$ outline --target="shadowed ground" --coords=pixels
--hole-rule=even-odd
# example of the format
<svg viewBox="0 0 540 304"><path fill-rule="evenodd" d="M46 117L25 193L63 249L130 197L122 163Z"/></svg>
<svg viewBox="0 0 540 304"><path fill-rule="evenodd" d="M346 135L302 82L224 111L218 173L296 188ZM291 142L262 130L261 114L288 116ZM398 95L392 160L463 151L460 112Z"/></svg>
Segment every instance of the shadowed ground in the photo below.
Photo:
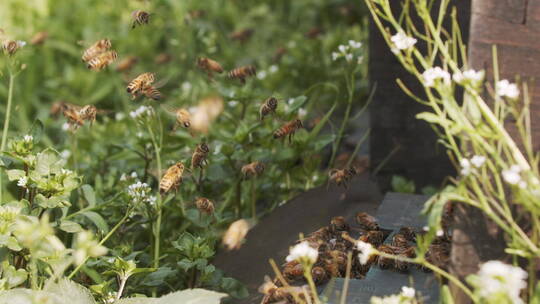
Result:
<svg viewBox="0 0 540 304"><path fill-rule="evenodd" d="M246 285L250 292L250 298L237 303L259 303L261 296L257 293L257 289L263 281L264 275L272 275L273 273L268 261L272 257L279 266L283 263L290 247L298 238L299 233L307 234L329 224L331 217L340 215L345 217L350 223L356 211L364 211L374 215L382 199L382 195L374 181L370 180L367 173L354 179L346 192L343 188L332 186L327 190L325 186L317 188L300 195L287 204L274 210L271 214L261 219L259 223L248 234L247 241L240 250L229 252L222 250L218 253L214 261L215 266L223 270L225 274L239 280ZM344 192L346 196L342 199Z"/></svg>

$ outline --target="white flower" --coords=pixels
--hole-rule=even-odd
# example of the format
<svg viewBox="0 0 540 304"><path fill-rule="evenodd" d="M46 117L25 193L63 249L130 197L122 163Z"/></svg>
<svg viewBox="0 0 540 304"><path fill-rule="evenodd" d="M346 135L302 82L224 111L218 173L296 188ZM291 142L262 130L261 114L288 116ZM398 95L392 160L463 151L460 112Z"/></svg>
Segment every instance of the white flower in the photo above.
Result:
<svg viewBox="0 0 540 304"><path fill-rule="evenodd" d="M518 88L516 84L512 83L511 84L508 80L504 79L496 83L496 92L497 96L503 97L507 97L511 99L517 99L520 93Z"/></svg>
<svg viewBox="0 0 540 304"><path fill-rule="evenodd" d="M33 136L31 135L25 135L23 138L24 141L27 142L32 142L33 140Z"/></svg>
<svg viewBox="0 0 540 304"><path fill-rule="evenodd" d="M25 176L24 176L20 178L17 183L17 186L22 187L26 187L28 180L29 179Z"/></svg>
<svg viewBox="0 0 540 304"><path fill-rule="evenodd" d="M404 286L403 286L401 290L401 294L403 297L410 298L414 298L415 296L415 289L410 287Z"/></svg>
<svg viewBox="0 0 540 304"><path fill-rule="evenodd" d="M349 40L348 42L350 47L354 49L358 49L361 48L362 44L361 42L357 42L353 40Z"/></svg>
<svg viewBox="0 0 540 304"><path fill-rule="evenodd" d="M287 263L295 260L301 263L307 263L312 264L316 262L318 255L318 250L312 247L306 242L301 242L295 246L290 249L290 253L286 258Z"/></svg>
<svg viewBox="0 0 540 304"><path fill-rule="evenodd" d="M509 168L511 169L503 170L502 173L503 179L508 183L514 185L516 185L521 182L521 174L520 176L521 169L518 165L514 165Z"/></svg>
<svg viewBox="0 0 540 304"><path fill-rule="evenodd" d="M62 125L62 130L64 131L68 131L70 128L70 124L67 122Z"/></svg>
<svg viewBox="0 0 540 304"><path fill-rule="evenodd" d="M124 119L126 115L124 114L126 113L121 112L117 112L115 115L115 120L120 121Z"/></svg>
<svg viewBox="0 0 540 304"><path fill-rule="evenodd" d="M19 48L20 48L24 47L27 43L26 41L18 40L17 43Z"/></svg>
<svg viewBox="0 0 540 304"><path fill-rule="evenodd" d="M471 158L470 163L473 165L478 168L480 168L485 162L487 157L479 155L475 155Z"/></svg>
<svg viewBox="0 0 540 304"><path fill-rule="evenodd" d="M278 66L276 65L271 65L268 70L269 70L270 73L276 73L278 70Z"/></svg>
<svg viewBox="0 0 540 304"><path fill-rule="evenodd" d="M339 58L340 54L336 52L332 52L332 60L335 61Z"/></svg>
<svg viewBox="0 0 540 304"><path fill-rule="evenodd" d="M466 158L464 158L460 160L461 171L461 174L465 176L470 174L471 172L471 162Z"/></svg>
<svg viewBox="0 0 540 304"><path fill-rule="evenodd" d="M450 74L446 71L439 67L433 67L435 68L430 68L425 71L422 75L426 86L431 87L435 85L435 80L439 79L443 79L444 84L450 84Z"/></svg>
<svg viewBox="0 0 540 304"><path fill-rule="evenodd" d="M525 189L527 187L527 183L526 182L522 180L522 182L521 180L518 184L518 187L521 189Z"/></svg>
<svg viewBox="0 0 540 304"><path fill-rule="evenodd" d="M126 181L127 179L127 175L124 173L123 172L120 178L120 181Z"/></svg>
<svg viewBox="0 0 540 304"><path fill-rule="evenodd" d="M358 255L359 260L362 265L366 265L369 259L369 258L373 253L373 246L369 243L367 243L362 241L358 241L357 243L357 247L360 252Z"/></svg>
<svg viewBox="0 0 540 304"><path fill-rule="evenodd" d="M66 149L67 150L63 150L60 154L63 159L67 160L71 155L71 151L70 151Z"/></svg>
<svg viewBox="0 0 540 304"><path fill-rule="evenodd" d="M131 178L137 178L138 176L137 172L135 171L134 171L130 174Z"/></svg>
<svg viewBox="0 0 540 304"><path fill-rule="evenodd" d="M345 55L345 59L349 62L351 62L353 59L353 54L351 53L349 53Z"/></svg>
<svg viewBox="0 0 540 304"><path fill-rule="evenodd" d="M298 117L299 119L303 119L307 114L307 110L303 108L300 108L298 111Z"/></svg>
<svg viewBox="0 0 540 304"><path fill-rule="evenodd" d="M261 80L265 79L267 75L267 72L263 70L258 73L257 74L257 78Z"/></svg>
<svg viewBox="0 0 540 304"><path fill-rule="evenodd" d="M137 183L133 184L128 187L127 192L131 199L136 202L144 202L152 204L154 204L156 199L154 196L150 196L149 193L151 192L151 188L145 183L138 181Z"/></svg>
<svg viewBox="0 0 540 304"><path fill-rule="evenodd" d="M294 48L297 46L296 41L292 40L287 43L287 48L293 49Z"/></svg>
<svg viewBox="0 0 540 304"><path fill-rule="evenodd" d="M190 92L189 91L191 90L192 86L190 82L185 81L185 82L182 83L181 87L182 91Z"/></svg>
<svg viewBox="0 0 540 304"><path fill-rule="evenodd" d="M67 169L63 169L63 167L60 171L61 174L64 175L68 175L73 173L73 171Z"/></svg>
<svg viewBox="0 0 540 304"><path fill-rule="evenodd" d="M345 45L340 45L339 44L338 49L341 53L345 53L349 50L349 46Z"/></svg>
<svg viewBox="0 0 540 304"><path fill-rule="evenodd" d="M527 286L526 280L528 275L523 269L506 264L500 261L493 260L482 264L478 273L479 280L478 280L480 296L484 298L489 299L495 295L502 293L508 296L512 303L523 303L520 297L520 291Z"/></svg>
<svg viewBox="0 0 540 304"><path fill-rule="evenodd" d="M403 32L401 31L391 37L391 40L395 46L396 49L400 50L404 50L408 49L412 47L416 44L417 40L417 39L408 36Z"/></svg>
<svg viewBox="0 0 540 304"><path fill-rule="evenodd" d="M136 135L138 138L142 138L144 134L142 133L144 132L140 132L140 131L136 133Z"/></svg>
<svg viewBox="0 0 540 304"><path fill-rule="evenodd" d="M438 237L442 237L444 235L444 231L440 229L436 231L436 236Z"/></svg>
<svg viewBox="0 0 540 304"><path fill-rule="evenodd" d="M479 71L476 71L472 69L470 69L463 72L460 71L454 74L453 77L454 81L459 84L465 84L466 82L470 82L474 84L478 84L482 81L483 81L485 73L483 70Z"/></svg>
<svg viewBox="0 0 540 304"><path fill-rule="evenodd" d="M152 107L148 106L140 106L139 108L134 111L132 111L130 112L130 116L135 119L143 118L145 116L152 116L154 112Z"/></svg>

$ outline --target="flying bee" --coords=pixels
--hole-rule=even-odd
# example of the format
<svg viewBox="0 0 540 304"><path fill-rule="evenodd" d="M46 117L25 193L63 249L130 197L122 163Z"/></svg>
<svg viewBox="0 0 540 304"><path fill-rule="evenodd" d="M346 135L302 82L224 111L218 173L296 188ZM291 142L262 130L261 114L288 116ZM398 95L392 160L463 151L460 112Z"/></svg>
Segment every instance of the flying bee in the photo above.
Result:
<svg viewBox="0 0 540 304"><path fill-rule="evenodd" d="M392 238L392 245L398 247L402 247L404 248L409 246L409 242L407 238L403 235L398 233L399 234L395 234Z"/></svg>
<svg viewBox="0 0 540 304"><path fill-rule="evenodd" d="M136 99L135 98L155 81L155 74L153 73L148 72L139 75L134 79L127 85L126 91L132 95L132 99Z"/></svg>
<svg viewBox="0 0 540 304"><path fill-rule="evenodd" d="M157 101L161 99L162 99L163 96L161 92L154 86L146 86L148 87L144 88L142 92L144 96L150 99Z"/></svg>
<svg viewBox="0 0 540 304"><path fill-rule="evenodd" d="M265 167L263 163L258 161L257 161L244 165L241 169L241 174L242 172L244 178L252 177L256 177L260 175L264 172Z"/></svg>
<svg viewBox="0 0 540 304"><path fill-rule="evenodd" d="M51 105L50 110L50 116L54 117L55 119L58 118L59 114L62 113L67 102L59 100L61 101L56 101Z"/></svg>
<svg viewBox="0 0 540 304"><path fill-rule="evenodd" d="M94 122L95 122L97 114L98 111L96 107L92 105L87 105L85 106L79 110L79 113L82 119L90 121L91 126Z"/></svg>
<svg viewBox="0 0 540 304"><path fill-rule="evenodd" d="M175 189L182 183L182 176L184 171L184 167L183 163L179 162L168 168L163 176L159 184L160 192L164 194L168 193L170 190Z"/></svg>
<svg viewBox="0 0 540 304"><path fill-rule="evenodd" d="M264 101L260 108L260 119L263 120L265 116L266 116L272 113L275 114L278 106L278 101L275 97L270 97Z"/></svg>
<svg viewBox="0 0 540 304"><path fill-rule="evenodd" d="M320 284L325 282L328 278L327 272L326 272L324 268L319 266L316 266L311 269L311 273L314 281L316 284Z"/></svg>
<svg viewBox="0 0 540 304"><path fill-rule="evenodd" d="M253 65L250 65L241 67L231 70L228 74L228 78L231 79L236 79L240 80L241 83L244 84L246 83L246 78L257 75L256 74L256 69Z"/></svg>
<svg viewBox="0 0 540 304"><path fill-rule="evenodd" d="M109 65L116 60L118 56L117 52L113 51L108 51L98 55L90 60L89 60L87 64L87 68L92 70L97 71L101 70Z"/></svg>
<svg viewBox="0 0 540 304"><path fill-rule="evenodd" d="M214 203L210 200L206 198L202 197L201 197L197 199L195 203L197 208L201 213L212 214L214 211Z"/></svg>
<svg viewBox="0 0 540 304"><path fill-rule="evenodd" d="M189 111L183 108L175 108L165 104L161 104L163 108L170 113L175 115L176 119L176 123L174 127L174 130L176 130L177 126L181 126L185 128L190 128L191 124L191 115Z"/></svg>
<svg viewBox="0 0 540 304"><path fill-rule="evenodd" d="M365 212L359 212L355 215L355 219L362 229L369 230L379 230L379 226L375 218L367 213Z"/></svg>
<svg viewBox="0 0 540 304"><path fill-rule="evenodd" d="M330 231L335 234L336 233L344 231L350 231L350 227L345 220L346 219L342 216L336 216L331 219L330 226Z"/></svg>
<svg viewBox="0 0 540 304"><path fill-rule="evenodd" d="M98 111L96 107L92 105L88 105L81 107L66 103L61 104L63 115L68 119L68 123L72 129L76 130L78 128L83 125L85 120L90 121L91 125L95 121L96 117Z"/></svg>
<svg viewBox="0 0 540 304"><path fill-rule="evenodd" d="M213 72L220 74L224 71L221 65L216 61L206 57L199 57L197 60L197 66L201 69L207 72L209 78L212 79L213 75Z"/></svg>
<svg viewBox="0 0 540 304"><path fill-rule="evenodd" d="M44 31L42 31L37 33L31 38L30 43L33 45L38 45L43 44L48 37L49 36L48 32Z"/></svg>
<svg viewBox="0 0 540 304"><path fill-rule="evenodd" d="M209 152L209 148L207 144L205 143L200 143L202 144L198 144L192 156L192 158L191 165L192 169L199 168L203 169L203 165L207 164L207 157Z"/></svg>
<svg viewBox="0 0 540 304"><path fill-rule="evenodd" d="M296 131L297 131L304 126L303 125L300 119L296 119L286 123L272 134L275 139L287 137L288 135L289 141L290 144L292 142L292 138L294 135Z"/></svg>
<svg viewBox="0 0 540 304"><path fill-rule="evenodd" d="M2 42L2 48L9 56L13 55L22 47L27 43L23 41L6 40Z"/></svg>
<svg viewBox="0 0 540 304"><path fill-rule="evenodd" d="M148 24L148 23L150 19L150 13L140 10L134 10L131 15L134 20L132 24L132 29L136 27L137 25L141 25Z"/></svg>
<svg viewBox="0 0 540 304"><path fill-rule="evenodd" d="M301 264L295 260L293 260L283 265L283 270L282 272L284 277L289 281L293 281L302 278L304 273L303 268Z"/></svg>
<svg viewBox="0 0 540 304"><path fill-rule="evenodd" d="M339 186L343 185L346 190L348 187L348 183L357 173L356 169L351 166L347 168L339 170L340 169L333 169L329 171L329 174L330 180Z"/></svg>
<svg viewBox="0 0 540 304"><path fill-rule="evenodd" d="M110 49L112 46L111 40L107 39L101 39L85 50L82 57L82 61L84 62L88 62L94 58Z"/></svg>
<svg viewBox="0 0 540 304"><path fill-rule="evenodd" d="M138 62L138 58L135 56L129 56L124 59L120 61L117 65L116 70L119 72L125 72L131 70L136 63Z"/></svg>
<svg viewBox="0 0 540 304"><path fill-rule="evenodd" d="M242 243L250 228L250 224L244 219L240 219L232 223L227 230L223 236L223 243L227 248L228 250L237 249L241 247Z"/></svg>
<svg viewBox="0 0 540 304"><path fill-rule="evenodd" d="M230 34L229 36L231 40L235 40L240 42L243 43L247 41L253 35L254 31L253 29L246 29L242 30L236 31Z"/></svg>
<svg viewBox="0 0 540 304"><path fill-rule="evenodd" d="M382 269L387 269L393 267L394 263L393 259L380 256L378 256L377 261L378 266ZM386 245L382 245L378 246L377 250L383 253L394 255L395 253L394 249L392 246Z"/></svg>

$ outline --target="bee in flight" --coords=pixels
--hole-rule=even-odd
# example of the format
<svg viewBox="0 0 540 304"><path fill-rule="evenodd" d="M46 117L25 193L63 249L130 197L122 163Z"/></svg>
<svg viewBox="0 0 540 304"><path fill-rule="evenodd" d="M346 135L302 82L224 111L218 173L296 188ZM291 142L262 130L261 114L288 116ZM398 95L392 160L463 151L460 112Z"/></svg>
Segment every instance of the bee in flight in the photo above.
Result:
<svg viewBox="0 0 540 304"><path fill-rule="evenodd" d="M213 72L220 74L224 71L221 65L216 61L206 57L199 57L197 60L197 66L201 69L207 72L209 78L212 79L213 77Z"/></svg>
<svg viewBox="0 0 540 304"><path fill-rule="evenodd" d="M125 72L131 70L136 63L138 62L138 58L135 56L128 56L117 64L116 70L119 72Z"/></svg>
<svg viewBox="0 0 540 304"><path fill-rule="evenodd" d="M73 130L75 130L84 124L84 121L90 121L91 126L95 120L98 111L96 107L92 105L87 105L82 107L66 103L61 104L63 115L68 119L68 123Z"/></svg>
<svg viewBox="0 0 540 304"><path fill-rule="evenodd" d="M140 95L141 93L144 94L147 89L154 83L155 79L155 74L153 73L148 72L139 75L134 79L127 85L126 91L132 95L132 99L134 99Z"/></svg>
<svg viewBox="0 0 540 304"><path fill-rule="evenodd" d="M143 95L148 98L156 101L161 100L163 96L161 92L154 86L149 86L143 89Z"/></svg>
<svg viewBox="0 0 540 304"><path fill-rule="evenodd" d="M87 64L88 69L95 70L93 71L98 71L103 69L112 63L117 59L118 55L116 51L108 51L100 54L88 61Z"/></svg>
<svg viewBox="0 0 540 304"><path fill-rule="evenodd" d="M244 165L241 169L242 175L243 173L244 178L253 177L255 177L261 175L264 171L265 167L263 163L258 161L257 161Z"/></svg>
<svg viewBox="0 0 540 304"><path fill-rule="evenodd" d="M206 198L202 197L201 197L197 199L195 203L197 208L200 212L201 213L212 214L214 211L214 203L210 200Z"/></svg>
<svg viewBox="0 0 540 304"><path fill-rule="evenodd" d="M253 29L245 29L237 31L236 31L230 34L229 37L231 40L235 40L240 42L243 43L247 41L253 35L254 31Z"/></svg>
<svg viewBox="0 0 540 304"><path fill-rule="evenodd" d="M287 137L288 135L290 144L292 142L292 138L294 135L296 131L297 131L304 126L303 125L300 119L295 119L289 122L288 122L274 132L273 136L275 139Z"/></svg>
<svg viewBox="0 0 540 304"><path fill-rule="evenodd" d="M173 189L177 189L182 182L183 178L184 167L183 163L179 162L167 169L160 182L159 186L161 194L165 194L169 192Z"/></svg>
<svg viewBox="0 0 540 304"><path fill-rule="evenodd" d="M140 10L134 10L131 15L134 20L132 24L132 28L133 30L136 26L141 25L148 24L148 23L150 19L150 13Z"/></svg>
<svg viewBox="0 0 540 304"><path fill-rule="evenodd" d="M174 127L174 131L179 126L189 129L191 125L191 115L189 111L183 108L175 108L170 106L166 104L162 104L163 108L170 113L174 114L176 118L176 123Z"/></svg>
<svg viewBox="0 0 540 304"><path fill-rule="evenodd" d="M207 157L209 152L209 148L207 144L206 143L202 143L198 145L197 146L192 156L191 169L200 168L202 169L203 167L207 162Z"/></svg>
<svg viewBox="0 0 540 304"><path fill-rule="evenodd" d="M232 70L228 73L228 78L233 79L238 79L243 84L245 84L246 80L245 79L252 76L256 75L256 69L253 65L249 65L247 66L240 67Z"/></svg>
<svg viewBox="0 0 540 304"><path fill-rule="evenodd" d="M348 182L358 173L354 167L350 166L349 168L338 170L340 169L333 169L329 171L329 177L330 177L329 181L336 183L339 186L343 185L347 190L348 186Z"/></svg>
<svg viewBox="0 0 540 304"><path fill-rule="evenodd" d="M264 101L260 108L260 119L263 120L265 116L266 116L272 113L275 114L278 106L278 101L275 97L270 97Z"/></svg>

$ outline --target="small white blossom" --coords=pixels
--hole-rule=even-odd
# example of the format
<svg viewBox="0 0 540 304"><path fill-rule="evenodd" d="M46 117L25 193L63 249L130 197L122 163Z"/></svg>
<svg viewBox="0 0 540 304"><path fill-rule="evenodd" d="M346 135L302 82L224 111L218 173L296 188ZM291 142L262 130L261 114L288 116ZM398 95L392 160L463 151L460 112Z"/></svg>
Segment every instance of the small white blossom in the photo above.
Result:
<svg viewBox="0 0 540 304"><path fill-rule="evenodd" d="M349 40L348 42L350 47L354 49L358 49L361 48L362 44L363 43L352 40Z"/></svg>
<svg viewBox="0 0 540 304"><path fill-rule="evenodd" d="M436 231L436 236L438 237L442 237L444 235L444 231L440 229Z"/></svg>
<svg viewBox="0 0 540 304"><path fill-rule="evenodd" d="M142 118L146 116L152 116L154 113L154 111L152 107L148 106L140 106L139 108L134 111L132 111L131 110L130 115L133 119L137 119Z"/></svg>
<svg viewBox="0 0 540 304"><path fill-rule="evenodd" d="M131 178L137 178L138 176L137 172L135 171L134 171L130 174Z"/></svg>
<svg viewBox="0 0 540 304"><path fill-rule="evenodd" d="M335 61L339 58L340 54L336 52L332 52L332 60Z"/></svg>
<svg viewBox="0 0 540 304"><path fill-rule="evenodd" d="M261 80L265 79L267 75L267 72L263 70L258 73L257 74L257 78Z"/></svg>
<svg viewBox="0 0 540 304"><path fill-rule="evenodd" d="M143 132L140 132L140 131L136 133L136 137L141 138L144 136Z"/></svg>
<svg viewBox="0 0 540 304"><path fill-rule="evenodd" d="M503 170L502 173L503 179L508 183L514 185L516 185L521 182L521 176L520 171L521 173L521 169L518 165L514 165L509 168L511 169Z"/></svg>
<svg viewBox="0 0 540 304"><path fill-rule="evenodd" d="M502 293L506 295L512 303L524 303L520 297L520 293L527 285L526 281L528 274L523 269L494 260L482 264L478 273L478 279L477 283L479 288L479 292L480 296L488 300L492 298L496 297Z"/></svg>
<svg viewBox="0 0 540 304"><path fill-rule="evenodd" d="M349 46L345 45L340 45L339 44L338 49L341 53L345 53L349 50Z"/></svg>
<svg viewBox="0 0 540 304"><path fill-rule="evenodd" d="M269 70L270 73L276 73L278 70L278 66L276 65L271 65L268 70Z"/></svg>
<svg viewBox="0 0 540 304"><path fill-rule="evenodd" d="M297 45L296 41L292 40L287 43L287 48L292 49L296 47Z"/></svg>
<svg viewBox="0 0 540 304"><path fill-rule="evenodd" d="M373 253L373 246L369 243L367 243L362 241L358 241L357 243L357 247L360 252L358 255L359 260L362 265L366 265L369 260L369 258Z"/></svg>
<svg viewBox="0 0 540 304"><path fill-rule="evenodd" d="M121 121L126 117L125 113L121 112L117 112L115 115L115 120L120 121Z"/></svg>
<svg viewBox="0 0 540 304"><path fill-rule="evenodd" d="M27 42L26 41L18 40L17 43L20 49L21 48L23 47L26 46Z"/></svg>
<svg viewBox="0 0 540 304"><path fill-rule="evenodd" d="M60 172L62 175L69 175L73 173L73 171L66 169L62 168Z"/></svg>
<svg viewBox="0 0 540 304"><path fill-rule="evenodd" d="M193 85L189 82L186 81L182 83L181 87L182 91L189 92L191 90L192 86Z"/></svg>
<svg viewBox="0 0 540 304"><path fill-rule="evenodd" d="M345 60L346 58L347 62L351 62L353 59L353 55L354 54L350 53L345 55Z"/></svg>
<svg viewBox="0 0 540 304"><path fill-rule="evenodd" d="M512 83L511 84L508 80L504 79L505 80L498 81L496 84L496 92L497 96L503 97L507 97L511 99L516 99L518 98L520 93L518 88L516 84Z"/></svg>
<svg viewBox="0 0 540 304"><path fill-rule="evenodd" d="M70 128L70 124L67 122L62 125L62 130L64 131L68 131Z"/></svg>
<svg viewBox="0 0 540 304"><path fill-rule="evenodd" d="M459 84L464 84L468 82L469 82L476 85L482 82L484 78L485 73L483 70L479 71L476 71L472 69L470 69L463 72L460 71L454 74L453 77L454 81Z"/></svg>
<svg viewBox="0 0 540 304"><path fill-rule="evenodd" d="M123 172L120 178L120 181L126 181L127 179L127 175L124 173Z"/></svg>
<svg viewBox="0 0 540 304"><path fill-rule="evenodd" d="M410 298L414 298L415 296L415 289L410 287L404 286L403 286L401 290L401 294L403 297Z"/></svg>
<svg viewBox="0 0 540 304"><path fill-rule="evenodd" d="M71 155L71 151L66 149L67 150L64 150L60 153L61 157L65 160L69 159L69 158Z"/></svg>
<svg viewBox="0 0 540 304"><path fill-rule="evenodd" d="M460 160L461 171L461 174L465 176L470 174L471 172L471 165L470 161L466 158L464 158Z"/></svg>
<svg viewBox="0 0 540 304"><path fill-rule="evenodd" d="M31 135L25 135L23 138L24 141L27 142L32 142L33 140L33 136Z"/></svg>
<svg viewBox="0 0 540 304"><path fill-rule="evenodd" d="M27 186L28 178L25 176L24 176L20 178L19 179L17 183L17 186L21 187L25 187Z"/></svg>
<svg viewBox="0 0 540 304"><path fill-rule="evenodd" d="M306 242L301 242L295 246L290 249L290 253L286 258L287 263L295 260L301 263L305 263L312 264L316 262L318 255L318 250L312 247Z"/></svg>
<svg viewBox="0 0 540 304"><path fill-rule="evenodd" d="M470 162L472 165L478 168L480 168L485 162L487 157L479 155L475 155L471 158Z"/></svg>
<svg viewBox="0 0 540 304"><path fill-rule="evenodd" d="M391 40L395 46L396 50L404 50L408 49L412 47L416 44L417 40L417 39L408 36L403 32L401 31L391 37Z"/></svg>
<svg viewBox="0 0 540 304"><path fill-rule="evenodd" d="M151 189L148 185L148 184L138 181L137 183L133 184L128 187L127 192L131 199L136 202L143 202L152 204L155 203L155 197L149 195L151 191Z"/></svg>
<svg viewBox="0 0 540 304"><path fill-rule="evenodd" d="M439 67L433 67L435 68L430 68L425 71L422 75L424 79L425 85L428 87L432 87L434 86L437 79L441 79L446 85L450 84L450 74L446 71Z"/></svg>
<svg viewBox="0 0 540 304"><path fill-rule="evenodd" d="M300 119L304 119L304 118L307 114L307 110L303 108L300 108L298 111L298 118Z"/></svg>

